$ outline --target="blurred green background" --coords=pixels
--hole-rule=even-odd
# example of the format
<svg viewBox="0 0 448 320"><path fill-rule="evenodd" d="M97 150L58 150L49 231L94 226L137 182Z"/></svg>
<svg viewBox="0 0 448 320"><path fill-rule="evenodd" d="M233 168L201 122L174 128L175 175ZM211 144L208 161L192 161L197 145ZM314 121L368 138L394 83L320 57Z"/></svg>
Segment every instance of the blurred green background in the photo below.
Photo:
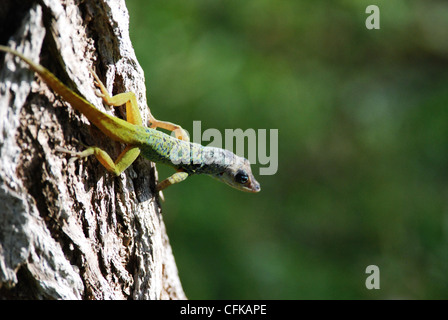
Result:
<svg viewBox="0 0 448 320"><path fill-rule="evenodd" d="M137 56L146 74L149 105L157 118L178 123L191 132L193 120L202 120L202 128L279 129L279 170L274 176L259 176L259 164L252 167L263 188L260 194L242 193L204 176L194 177L165 191L164 216L183 286L190 299L331 299L448 298L448 3L444 1L414 1L410 0L378 1L343 0L334 1L214 0L128 0L131 36ZM381 30L366 30L366 6L377 4L381 11ZM381 290L367 290L365 268L372 264L380 267ZM161 179L174 172L170 168L158 166Z"/></svg>

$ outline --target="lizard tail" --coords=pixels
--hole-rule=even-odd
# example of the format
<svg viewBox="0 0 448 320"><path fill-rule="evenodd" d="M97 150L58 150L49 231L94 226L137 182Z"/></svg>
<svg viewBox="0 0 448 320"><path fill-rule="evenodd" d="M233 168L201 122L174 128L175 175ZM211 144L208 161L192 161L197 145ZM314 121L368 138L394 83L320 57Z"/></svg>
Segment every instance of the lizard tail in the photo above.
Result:
<svg viewBox="0 0 448 320"><path fill-rule="evenodd" d="M50 88L58 94L72 106L87 117L89 121L114 140L126 143L133 143L135 139L133 137L136 132L136 129L134 125L126 121L109 115L99 110L93 105L85 99L67 87L59 80L46 68L32 61L20 53L8 47L0 45L0 51L8 52L20 58L47 83Z"/></svg>

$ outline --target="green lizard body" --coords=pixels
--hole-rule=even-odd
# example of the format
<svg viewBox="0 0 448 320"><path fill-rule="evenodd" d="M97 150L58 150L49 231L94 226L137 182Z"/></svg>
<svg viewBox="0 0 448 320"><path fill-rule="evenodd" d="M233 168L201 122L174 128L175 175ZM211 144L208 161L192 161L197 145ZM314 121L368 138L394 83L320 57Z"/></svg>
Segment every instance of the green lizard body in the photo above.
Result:
<svg viewBox="0 0 448 320"><path fill-rule="evenodd" d="M150 114L150 127L143 126L135 95L131 92L110 96L96 74L92 71L96 84L101 91L100 95L105 103L112 106L126 105L127 120L112 116L101 111L85 99L70 89L55 77L52 73L42 66L33 62L18 52L7 47L0 45L0 51L8 52L18 57L25 62L58 94L71 105L87 117L89 121L97 127L107 136L116 141L122 142L127 145L116 161L114 162L106 152L97 147L91 147L81 152L72 153L78 158L94 155L107 170L118 175L131 165L140 153L146 158L153 162L166 164L176 168L177 172L160 183L156 189L161 190L175 183L181 182L191 175L196 174L207 174L239 190L251 192L260 192L260 186L252 174L249 161L227 150L213 147L205 147L199 144L190 142L184 130L179 126L172 123L157 120ZM173 131L177 137L171 136L153 129L157 127Z"/></svg>

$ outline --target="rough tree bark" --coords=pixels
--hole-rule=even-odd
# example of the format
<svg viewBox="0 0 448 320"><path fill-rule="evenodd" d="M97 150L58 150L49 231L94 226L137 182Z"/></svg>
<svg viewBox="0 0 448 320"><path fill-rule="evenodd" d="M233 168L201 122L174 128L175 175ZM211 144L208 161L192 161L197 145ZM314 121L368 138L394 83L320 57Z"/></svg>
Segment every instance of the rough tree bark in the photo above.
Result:
<svg viewBox="0 0 448 320"><path fill-rule="evenodd" d="M140 159L117 178L106 171L94 157L69 163L69 156L55 151L56 146L74 150L83 150L83 144L100 146L116 158L123 146L108 139L83 116L58 97L23 64L9 55L1 55L0 70L0 298L65 299L185 299L164 225L158 197L154 189L157 173L152 162ZM42 64L100 109L106 110L96 93L88 67L93 65L111 93L134 91L137 96L145 122L147 115L144 76L135 56L128 34L129 17L123 0L52 0L30 1L2 0L0 11L0 39L2 43L14 48ZM106 111L123 118L124 108Z"/></svg>

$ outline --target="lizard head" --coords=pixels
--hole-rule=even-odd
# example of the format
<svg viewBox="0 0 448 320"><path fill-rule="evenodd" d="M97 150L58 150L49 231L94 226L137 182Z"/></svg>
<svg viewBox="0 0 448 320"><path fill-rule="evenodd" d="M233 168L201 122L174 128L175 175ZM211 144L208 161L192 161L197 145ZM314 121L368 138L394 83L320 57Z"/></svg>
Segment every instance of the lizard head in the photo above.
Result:
<svg viewBox="0 0 448 320"><path fill-rule="evenodd" d="M225 167L223 171L221 171L213 177L227 184L236 189L243 191L255 193L261 190L260 184L256 180L253 175L251 170L250 163L247 159L239 157L235 155L234 161L229 165Z"/></svg>

